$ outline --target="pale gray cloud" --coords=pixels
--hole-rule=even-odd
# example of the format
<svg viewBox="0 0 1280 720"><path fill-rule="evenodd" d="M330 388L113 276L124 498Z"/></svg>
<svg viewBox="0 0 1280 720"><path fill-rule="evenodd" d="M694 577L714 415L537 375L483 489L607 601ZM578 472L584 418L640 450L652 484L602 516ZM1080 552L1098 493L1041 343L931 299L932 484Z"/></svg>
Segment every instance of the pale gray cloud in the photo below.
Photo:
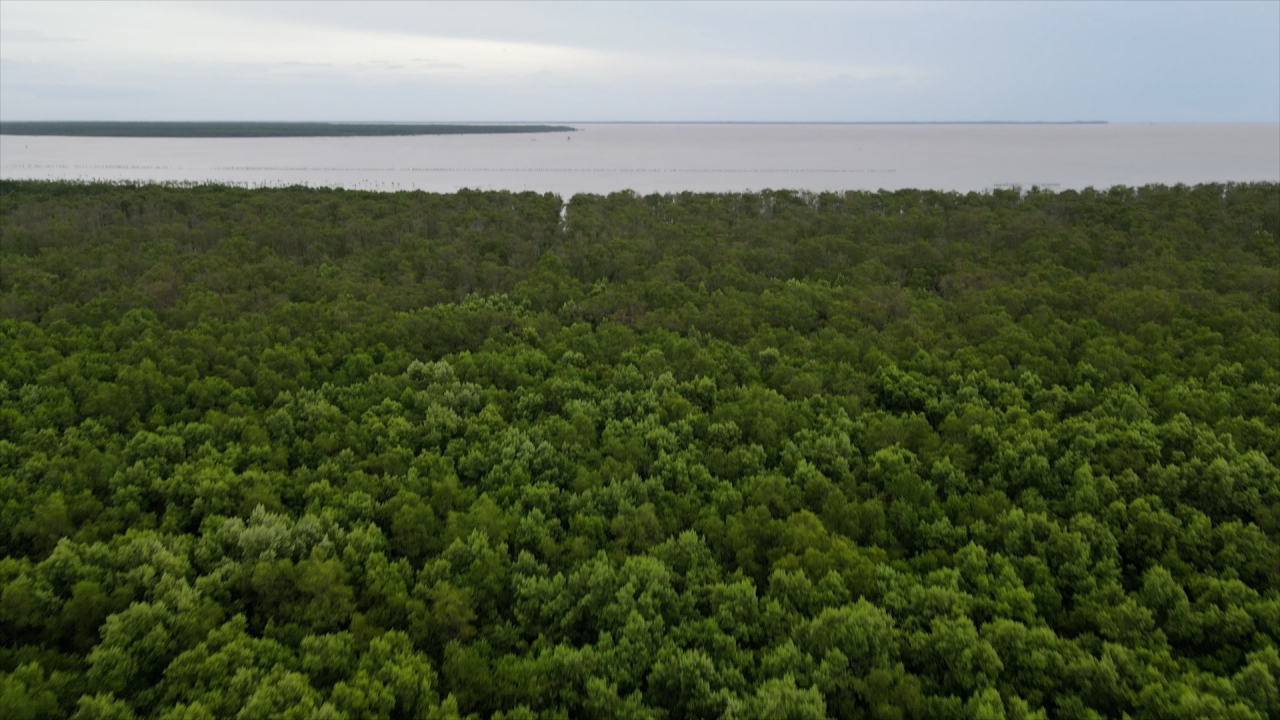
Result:
<svg viewBox="0 0 1280 720"><path fill-rule="evenodd" d="M80 42L84 39L49 35L39 30L12 28L0 25L0 44L53 43Z"/></svg>
<svg viewBox="0 0 1280 720"><path fill-rule="evenodd" d="M858 3L316 2L33 2L0 0L0 118L13 119L580 120L828 121L951 120L1277 121L1280 115L1280 2L1103 3Z"/></svg>

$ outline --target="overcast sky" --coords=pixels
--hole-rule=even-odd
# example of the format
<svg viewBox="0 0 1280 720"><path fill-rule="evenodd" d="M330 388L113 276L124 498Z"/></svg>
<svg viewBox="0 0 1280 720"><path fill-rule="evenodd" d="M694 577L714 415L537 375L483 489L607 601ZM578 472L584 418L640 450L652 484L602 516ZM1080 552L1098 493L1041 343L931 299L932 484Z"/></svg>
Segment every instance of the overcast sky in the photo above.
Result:
<svg viewBox="0 0 1280 720"><path fill-rule="evenodd" d="M766 121L1016 121L1107 120L1115 122L1280 121L1280 2L1006 2L982 3L567 2L378 3L308 2L34 2L0 0L0 118L11 120Z"/></svg>

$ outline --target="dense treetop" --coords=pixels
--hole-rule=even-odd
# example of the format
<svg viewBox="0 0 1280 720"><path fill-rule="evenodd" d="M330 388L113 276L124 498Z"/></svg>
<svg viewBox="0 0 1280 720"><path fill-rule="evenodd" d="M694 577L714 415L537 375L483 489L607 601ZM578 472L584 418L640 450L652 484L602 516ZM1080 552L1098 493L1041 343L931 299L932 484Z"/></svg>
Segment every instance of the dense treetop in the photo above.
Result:
<svg viewBox="0 0 1280 720"><path fill-rule="evenodd" d="M12 717L743 718L1264 718L1280 716L1280 192L1275 183L964 195L924 191L574 196L459 191L456 195L0 181L0 704Z"/></svg>

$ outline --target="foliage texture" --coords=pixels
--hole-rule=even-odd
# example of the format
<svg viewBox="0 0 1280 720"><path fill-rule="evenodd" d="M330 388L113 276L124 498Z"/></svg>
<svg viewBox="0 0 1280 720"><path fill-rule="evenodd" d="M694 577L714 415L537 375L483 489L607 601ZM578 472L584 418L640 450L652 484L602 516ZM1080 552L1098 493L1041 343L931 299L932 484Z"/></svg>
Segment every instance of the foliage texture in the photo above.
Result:
<svg viewBox="0 0 1280 720"><path fill-rule="evenodd" d="M0 199L0 704L9 718L504 718L1272 718L1280 716L1280 190L1273 183L962 195L921 191L576 196L467 192L451 194L2 182Z"/></svg>

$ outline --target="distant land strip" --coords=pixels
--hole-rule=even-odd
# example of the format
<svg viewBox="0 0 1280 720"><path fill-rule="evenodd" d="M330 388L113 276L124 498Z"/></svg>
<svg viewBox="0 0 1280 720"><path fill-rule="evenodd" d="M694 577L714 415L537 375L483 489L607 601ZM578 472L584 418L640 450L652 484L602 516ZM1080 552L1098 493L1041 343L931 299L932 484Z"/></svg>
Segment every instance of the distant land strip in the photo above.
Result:
<svg viewBox="0 0 1280 720"><path fill-rule="evenodd" d="M576 125L794 125L798 126L817 125L879 126L886 125L940 125L944 126L959 125L1105 125L1111 122L1106 120L1031 121L1001 120L908 121L775 121L735 121L731 120L709 121L683 121L672 120L668 121L572 121Z"/></svg>
<svg viewBox="0 0 1280 720"><path fill-rule="evenodd" d="M196 138L271 137L347 137L527 133L572 132L576 128L559 125L431 124L332 123L224 122L92 122L24 121L20 122L0 122L0 135L100 137Z"/></svg>

